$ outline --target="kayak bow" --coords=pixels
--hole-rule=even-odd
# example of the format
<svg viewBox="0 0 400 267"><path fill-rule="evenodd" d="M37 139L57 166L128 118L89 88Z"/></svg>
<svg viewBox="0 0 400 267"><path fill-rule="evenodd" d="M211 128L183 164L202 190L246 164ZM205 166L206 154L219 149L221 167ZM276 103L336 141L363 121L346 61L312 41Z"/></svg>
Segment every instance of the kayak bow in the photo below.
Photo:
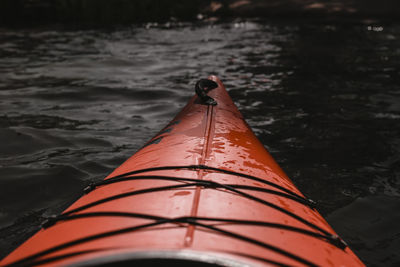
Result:
<svg viewBox="0 0 400 267"><path fill-rule="evenodd" d="M196 94L174 119L136 153L101 182L90 184L85 190L85 194L60 215L48 219L43 224L42 229L0 262L1 266L131 266L152 266L159 263L177 266L298 266L365 266L315 209L315 203L302 195L273 159L250 129L218 78L211 76L196 83Z"/></svg>

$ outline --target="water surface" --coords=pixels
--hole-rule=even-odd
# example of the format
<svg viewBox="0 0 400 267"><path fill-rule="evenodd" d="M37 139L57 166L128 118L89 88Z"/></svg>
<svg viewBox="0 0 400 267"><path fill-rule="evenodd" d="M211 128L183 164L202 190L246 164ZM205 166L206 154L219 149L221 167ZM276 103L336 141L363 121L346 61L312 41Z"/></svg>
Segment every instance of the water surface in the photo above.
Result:
<svg viewBox="0 0 400 267"><path fill-rule="evenodd" d="M318 209L361 259L370 266L395 266L400 264L400 228L398 224L400 215L400 25L356 22L342 23L306 21L279 22L275 21L234 21L221 23L176 23L135 25L121 28L84 30L55 28L16 30L0 29L0 184L0 257L4 256L37 230L44 217L59 213L82 194L82 189L91 181L100 180L130 156L170 120L194 93L193 87L196 80L215 73L222 79L234 100L257 135L302 192L319 203Z"/></svg>

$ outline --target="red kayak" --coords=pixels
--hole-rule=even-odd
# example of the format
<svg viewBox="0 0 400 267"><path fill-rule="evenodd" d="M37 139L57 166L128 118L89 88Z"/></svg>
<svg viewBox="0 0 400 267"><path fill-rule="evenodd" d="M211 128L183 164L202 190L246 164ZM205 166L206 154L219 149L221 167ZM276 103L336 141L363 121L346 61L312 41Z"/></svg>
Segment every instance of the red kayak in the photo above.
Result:
<svg viewBox="0 0 400 267"><path fill-rule="evenodd" d="M160 264L171 266L274 266L365 266L315 209L315 203L302 195L273 159L248 126L222 84L215 75L196 83L196 94L174 119L136 153L101 182L91 184L84 190L85 194L60 215L49 218L43 224L43 228L0 262L1 266L152 266Z"/></svg>

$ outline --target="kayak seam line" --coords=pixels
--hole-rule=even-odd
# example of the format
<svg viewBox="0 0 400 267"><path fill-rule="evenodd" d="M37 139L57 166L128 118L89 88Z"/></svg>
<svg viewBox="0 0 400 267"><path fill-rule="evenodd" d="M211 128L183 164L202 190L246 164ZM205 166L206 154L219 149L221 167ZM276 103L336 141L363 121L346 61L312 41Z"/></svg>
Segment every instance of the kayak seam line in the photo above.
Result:
<svg viewBox="0 0 400 267"><path fill-rule="evenodd" d="M211 128L213 121L213 106L208 105L206 115L206 125L204 133L204 142L200 161L200 165L204 165L208 154L208 148L210 144L211 132ZM198 211L200 200L201 191L201 187L197 186L194 193L191 212L191 216L196 216ZM193 225L189 225L186 233L184 239L184 246L187 247L192 246L195 228ZM198 180L203 180L203 174L204 170L200 169L198 172Z"/></svg>

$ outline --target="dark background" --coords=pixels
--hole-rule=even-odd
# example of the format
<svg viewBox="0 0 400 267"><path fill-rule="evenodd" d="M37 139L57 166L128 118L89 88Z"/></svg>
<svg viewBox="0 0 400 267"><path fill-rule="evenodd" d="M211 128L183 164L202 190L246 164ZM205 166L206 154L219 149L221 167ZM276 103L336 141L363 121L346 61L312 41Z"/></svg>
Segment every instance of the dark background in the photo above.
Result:
<svg viewBox="0 0 400 267"><path fill-rule="evenodd" d="M9 25L21 25L47 23L51 24L58 23L73 23L106 24L144 22L153 21L168 21L172 19L187 20L193 20L200 14L207 17L227 18L248 17L275 17L292 19L294 18L317 17L325 19L330 18L352 19L357 18L364 18L397 19L400 14L400 4L397 0L334 0L330 1L294 0L195 0L188 1L182 0L115 0L111 1L105 0L0 0L0 22Z"/></svg>

